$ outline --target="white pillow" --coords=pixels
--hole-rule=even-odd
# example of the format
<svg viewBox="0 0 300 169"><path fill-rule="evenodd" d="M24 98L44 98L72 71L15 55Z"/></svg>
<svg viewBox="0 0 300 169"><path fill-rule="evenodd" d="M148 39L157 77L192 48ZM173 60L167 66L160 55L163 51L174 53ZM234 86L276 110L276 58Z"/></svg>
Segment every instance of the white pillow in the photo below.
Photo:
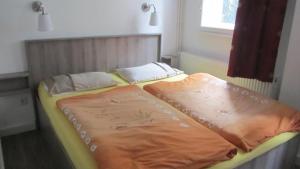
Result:
<svg viewBox="0 0 300 169"><path fill-rule="evenodd" d="M107 74L109 73L101 72L90 72L86 73L76 74L71 74L70 76L72 80L75 91L80 91L96 89L108 87L117 85L117 82L112 79L111 75Z"/></svg>
<svg viewBox="0 0 300 169"><path fill-rule="evenodd" d="M45 88L51 97L52 96L76 91L80 91L89 90L108 87L117 85L119 83L115 81L114 81L111 76L107 73L103 72L91 72L87 73L75 74L68 75L64 75L54 76L45 80L44 82L45 86Z"/></svg>
<svg viewBox="0 0 300 169"><path fill-rule="evenodd" d="M125 80L132 84L138 83L140 82L144 82L148 81L157 80L170 77L184 73L181 71L177 71L172 68L168 65L164 63L153 62L145 65L136 67L126 68L117 69L116 72L117 74Z"/></svg>
<svg viewBox="0 0 300 169"><path fill-rule="evenodd" d="M54 76L45 80L44 82L46 89L48 92L50 96L58 95L58 94L71 92L74 91L73 83L72 82L69 76L65 75L57 75L59 76Z"/></svg>

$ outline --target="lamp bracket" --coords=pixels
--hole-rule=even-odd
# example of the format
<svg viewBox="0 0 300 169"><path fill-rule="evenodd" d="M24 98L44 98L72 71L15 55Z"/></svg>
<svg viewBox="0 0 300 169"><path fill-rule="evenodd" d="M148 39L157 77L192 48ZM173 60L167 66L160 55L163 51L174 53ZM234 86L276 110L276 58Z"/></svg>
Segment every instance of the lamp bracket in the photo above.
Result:
<svg viewBox="0 0 300 169"><path fill-rule="evenodd" d="M44 8L44 7L43 3L39 1L36 1L32 3L32 7L33 11L38 12L43 12Z"/></svg>
<svg viewBox="0 0 300 169"><path fill-rule="evenodd" d="M148 12L151 8L151 5L147 3L143 3L141 8L142 8L143 13L144 12Z"/></svg>

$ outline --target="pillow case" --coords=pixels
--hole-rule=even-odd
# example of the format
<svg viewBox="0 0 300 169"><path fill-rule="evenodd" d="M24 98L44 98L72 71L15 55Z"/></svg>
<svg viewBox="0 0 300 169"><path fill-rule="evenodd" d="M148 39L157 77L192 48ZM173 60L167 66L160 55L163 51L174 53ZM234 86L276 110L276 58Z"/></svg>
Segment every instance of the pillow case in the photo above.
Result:
<svg viewBox="0 0 300 169"><path fill-rule="evenodd" d="M52 96L65 93L77 91L81 91L90 90L108 87L117 85L119 83L115 81L114 81L110 75L110 74L103 72L90 72L86 73L74 74L64 75L54 76L45 80L44 82L46 90L47 90L50 96Z"/></svg>
<svg viewBox="0 0 300 169"><path fill-rule="evenodd" d="M87 72L89 73L71 74L70 76L72 80L74 86L74 90L77 91L81 91L95 89L103 88L117 85L117 82L113 80L111 76L107 73L103 72Z"/></svg>
<svg viewBox="0 0 300 169"><path fill-rule="evenodd" d="M116 73L125 80L130 83L133 84L141 82L151 81L153 80L157 80L174 76L184 73L183 72L176 69L175 69L164 63L154 62L148 64L136 67L126 68L116 69Z"/></svg>
<svg viewBox="0 0 300 169"><path fill-rule="evenodd" d="M65 75L60 75L58 76L54 76L45 80L44 82L46 86L46 90L47 90L50 96L56 95L58 94L70 92L74 91L74 87L73 86L72 81L69 76Z"/></svg>

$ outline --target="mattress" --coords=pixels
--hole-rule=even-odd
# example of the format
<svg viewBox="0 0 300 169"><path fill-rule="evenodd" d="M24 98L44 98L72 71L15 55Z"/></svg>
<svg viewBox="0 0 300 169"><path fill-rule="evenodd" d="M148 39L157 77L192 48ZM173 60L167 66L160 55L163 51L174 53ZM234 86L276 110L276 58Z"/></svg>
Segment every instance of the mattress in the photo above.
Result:
<svg viewBox="0 0 300 169"><path fill-rule="evenodd" d="M279 134L286 132L300 132L300 112L297 110L275 100L245 88L232 84L206 73L196 73L189 76L183 80L174 82L159 82L144 86L143 89L147 91L159 99L163 100L200 123L214 131L244 151L249 152L262 143Z"/></svg>
<svg viewBox="0 0 300 169"><path fill-rule="evenodd" d="M71 124L59 110L56 106L56 101L64 98L86 94L102 92L113 88L115 87L111 87L102 89L83 92L77 92L56 96L50 97L44 87L42 82L38 90L41 103L49 119L58 138L64 147L66 151L73 163L76 169L97 169L95 161L89 150L86 146L81 140L79 136L76 131ZM263 154L267 152L281 144L286 142L291 139L298 135L295 133L285 133L280 135L279 135L262 144L252 151L248 153L244 153L241 151L231 160L219 163L216 165L209 168L211 169L215 169L234 168ZM184 74L163 80L166 81L176 81L184 79L187 75ZM127 85L127 83L116 75L112 74L113 79L119 82L119 86ZM142 87L147 84L154 83L154 81L151 82L141 83L137 86Z"/></svg>

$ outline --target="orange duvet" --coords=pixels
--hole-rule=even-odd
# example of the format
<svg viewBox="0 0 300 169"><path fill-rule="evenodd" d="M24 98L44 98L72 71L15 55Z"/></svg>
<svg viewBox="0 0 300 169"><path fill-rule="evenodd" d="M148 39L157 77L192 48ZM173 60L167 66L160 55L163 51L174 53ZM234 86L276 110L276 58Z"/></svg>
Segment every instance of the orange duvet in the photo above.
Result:
<svg viewBox="0 0 300 169"><path fill-rule="evenodd" d="M64 99L57 102L58 106L61 110L73 124L75 128L79 133L82 140L88 146L97 162L99 169L198 169L207 167L220 161L231 159L236 153L236 148L220 136L196 122L184 114L163 103L136 86L127 86L113 89L99 94L92 94Z"/></svg>
<svg viewBox="0 0 300 169"><path fill-rule="evenodd" d="M191 117L210 128L238 147L246 151L250 151L258 145L270 138L283 132L294 131L299 131L300 127L300 113L289 107L276 101L251 91L226 82L208 74L200 73L192 75L181 81L173 82L159 82L144 86L144 89L161 99L167 102Z"/></svg>

